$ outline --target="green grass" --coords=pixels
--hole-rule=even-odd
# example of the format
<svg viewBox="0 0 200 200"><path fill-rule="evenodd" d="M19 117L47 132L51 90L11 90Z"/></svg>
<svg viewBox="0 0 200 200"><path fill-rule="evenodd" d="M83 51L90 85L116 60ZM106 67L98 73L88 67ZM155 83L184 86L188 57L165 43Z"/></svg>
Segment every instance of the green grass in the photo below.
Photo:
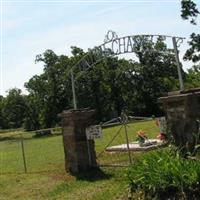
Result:
<svg viewBox="0 0 200 200"><path fill-rule="evenodd" d="M0 138L12 138L12 140L0 141L0 159L1 157L0 170L1 174L0 181L0 199L4 200L11 199L29 199L92 199L96 200L103 199L115 199L126 194L127 183L125 182L123 177L125 168L103 168L99 177L91 178L95 176L89 172L88 177L81 177L75 178L64 171L64 160L63 143L61 135L50 136L38 138L32 138L33 134L23 132L23 130L17 130L18 135L22 134L24 144L28 173L24 175L23 159L22 161L21 142L18 136L16 137L16 132L12 132L0 133ZM128 125L128 136L130 141L134 141L138 130L143 129L147 134L151 138L158 134L159 131L154 122L149 121L147 122L134 123ZM115 153L113 154L104 152L98 159L99 164L128 163L128 156L126 152L121 154ZM119 126L109 128L105 128L103 131L103 139L96 139L96 150L97 154L102 151L115 134L119 128ZM117 138L113 141L112 145L125 143L125 133L123 129ZM139 154L137 153L131 155L133 159L137 158Z"/></svg>
<svg viewBox="0 0 200 200"><path fill-rule="evenodd" d="M27 167L28 172L39 172L43 171L56 170L56 166L63 166L64 155L63 150L63 144L62 137L60 136L52 136L50 137L34 139L29 139L23 140ZM14 141L0 142L0 149L1 163L0 167L1 173L22 173L24 172L24 168L22 155L21 140L18 140Z"/></svg>

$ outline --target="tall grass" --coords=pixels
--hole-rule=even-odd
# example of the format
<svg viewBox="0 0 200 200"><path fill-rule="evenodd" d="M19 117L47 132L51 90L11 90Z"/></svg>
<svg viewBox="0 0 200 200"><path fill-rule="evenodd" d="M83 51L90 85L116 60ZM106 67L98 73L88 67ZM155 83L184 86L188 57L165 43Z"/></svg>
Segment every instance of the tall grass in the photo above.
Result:
<svg viewBox="0 0 200 200"><path fill-rule="evenodd" d="M128 169L127 176L127 180L130 185L132 192L137 192L141 191L146 199L192 199L190 200L200 199L200 163L199 161L183 159L183 158L173 156L169 150L160 150L157 152L152 152L147 154L138 159L135 164Z"/></svg>

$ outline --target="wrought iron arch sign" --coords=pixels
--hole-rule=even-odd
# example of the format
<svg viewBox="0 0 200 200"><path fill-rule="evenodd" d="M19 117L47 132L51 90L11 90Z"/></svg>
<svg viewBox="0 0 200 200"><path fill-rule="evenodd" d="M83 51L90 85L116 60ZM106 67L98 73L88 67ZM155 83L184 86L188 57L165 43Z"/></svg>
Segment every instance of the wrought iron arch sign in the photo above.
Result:
<svg viewBox="0 0 200 200"><path fill-rule="evenodd" d="M72 90L73 96L73 101L74 109L77 109L77 107L75 89L75 83L73 71L75 67L78 67L82 72L82 70L86 70L99 62L106 57L111 56L116 56L121 54L141 52L141 50L136 48L137 43L141 38L141 37L145 38L149 40L153 43L159 38L166 40L167 38L171 40L173 45L173 52L171 51L165 52L159 51L154 51L166 54L174 54L176 59L177 68L179 79L180 86L180 90L184 90L183 78L182 77L181 66L179 58L178 49L178 48L185 38L181 37L177 37L166 35L131 35L122 37L118 37L118 35L114 32L110 30L109 30L106 35L104 41L104 43L90 50L72 67L70 71L71 73ZM149 51L148 48L147 51ZM153 51L155 50L150 50Z"/></svg>

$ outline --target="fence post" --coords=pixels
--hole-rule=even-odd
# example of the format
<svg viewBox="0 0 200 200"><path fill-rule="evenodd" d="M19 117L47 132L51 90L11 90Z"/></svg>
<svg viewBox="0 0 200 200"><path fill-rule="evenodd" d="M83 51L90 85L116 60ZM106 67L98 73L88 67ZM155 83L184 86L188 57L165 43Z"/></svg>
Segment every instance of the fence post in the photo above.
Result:
<svg viewBox="0 0 200 200"><path fill-rule="evenodd" d="M130 151L129 142L127 130L127 126L126 128L127 124L128 118L125 112L126 111L122 111L121 116L122 121L125 131L126 140L128 152L130 165L131 163L132 165L132 161Z"/></svg>
<svg viewBox="0 0 200 200"><path fill-rule="evenodd" d="M23 159L24 169L25 173L27 173L26 158L25 155L24 144L22 134L21 137L21 143L22 155Z"/></svg>
<svg viewBox="0 0 200 200"><path fill-rule="evenodd" d="M91 166L92 165L91 154L90 149L90 145L88 139L89 138L86 138L87 146L88 153L89 165Z"/></svg>
<svg viewBox="0 0 200 200"><path fill-rule="evenodd" d="M124 123L125 134L126 138L127 146L128 151L129 159L130 164L132 164L132 161L130 152L129 141L127 131L126 122L122 122Z"/></svg>

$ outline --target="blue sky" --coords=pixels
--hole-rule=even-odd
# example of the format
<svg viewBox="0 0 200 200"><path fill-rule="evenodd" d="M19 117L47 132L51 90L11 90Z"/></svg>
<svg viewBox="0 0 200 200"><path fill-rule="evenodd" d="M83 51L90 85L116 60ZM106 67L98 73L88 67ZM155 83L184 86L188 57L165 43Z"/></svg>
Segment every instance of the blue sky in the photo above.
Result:
<svg viewBox="0 0 200 200"><path fill-rule="evenodd" d="M43 68L42 63L34 64L35 55L42 53L47 49L52 49L58 54L63 54L70 55L70 46L77 46L86 49L102 43L105 35L109 29L113 30L120 36L139 34L161 34L182 36L188 38L192 32L200 32L199 27L191 25L190 23L181 19L180 14L180 4L179 0L170 0L166 1L156 0L150 1L145 0L135 1L106 1L102 0L94 1L38 1L4 1L1 3L2 9L1 15L2 25L2 35L1 39L2 45L1 54L2 52L1 67L0 95L5 95L7 90L14 87L21 88L25 94L26 92L23 86L25 82L29 80L33 75L42 73ZM185 41L181 48L180 56L182 56L188 44ZM192 64L187 62L183 62L184 70ZM133 55L128 55L127 58L134 57Z"/></svg>

